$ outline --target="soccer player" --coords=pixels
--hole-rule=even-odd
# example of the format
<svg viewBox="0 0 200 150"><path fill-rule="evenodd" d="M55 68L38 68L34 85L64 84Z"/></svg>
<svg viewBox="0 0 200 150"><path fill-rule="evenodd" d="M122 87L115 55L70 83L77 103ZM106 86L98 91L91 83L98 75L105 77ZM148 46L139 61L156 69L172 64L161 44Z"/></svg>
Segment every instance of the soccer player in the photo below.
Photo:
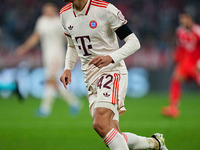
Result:
<svg viewBox="0 0 200 150"><path fill-rule="evenodd" d="M51 3L47 3L43 5L42 12L42 16L37 20L35 29L32 35L28 38L26 42L19 47L18 46L17 53L19 56L24 54L29 51L36 45L40 42L41 44L43 64L45 70L46 78L45 88L44 92L44 96L41 102L40 106L38 110L38 115L41 116L46 116L50 114L52 107L53 102L54 100L55 92L58 91L63 97L66 102L70 104L70 111L75 114L79 112L80 103L79 99L74 95L68 91L64 90L66 89L62 87L62 84L57 83L57 79L59 78L59 74L63 68L64 60L65 58L63 57L65 54L66 43L62 28L60 24L60 20L57 6L55 4Z"/></svg>
<svg viewBox="0 0 200 150"><path fill-rule="evenodd" d="M119 115L123 114L126 110L124 106L124 101L126 93L128 79L127 74L127 70L123 59L135 52L140 48L140 44L136 36L131 31L127 25L127 21L120 11L113 5L107 2L99 0L65 0L68 4L61 9L60 14L61 22L68 41L68 50L66 56L65 70L60 79L66 89L71 82L71 72L78 57L80 57L86 85L88 89L88 96L90 112L93 119L93 127L111 150L145 149L151 148L152 149L158 149L167 150L164 141L163 135L158 133L149 138L139 136L132 133L121 133L119 126ZM122 40L126 42L120 49L119 47L116 34Z"/></svg>
<svg viewBox="0 0 200 150"><path fill-rule="evenodd" d="M176 34L177 38L177 44L175 56L175 64L176 64L171 80L170 88L169 93L169 106L163 108L162 113L163 115L175 118L179 116L179 110L178 106L180 101L181 95L181 86L183 82L188 80L191 79L195 80L198 85L200 86L200 26L194 23L194 22L191 16L187 13L182 13L179 15L179 19L180 25L177 30Z"/></svg>

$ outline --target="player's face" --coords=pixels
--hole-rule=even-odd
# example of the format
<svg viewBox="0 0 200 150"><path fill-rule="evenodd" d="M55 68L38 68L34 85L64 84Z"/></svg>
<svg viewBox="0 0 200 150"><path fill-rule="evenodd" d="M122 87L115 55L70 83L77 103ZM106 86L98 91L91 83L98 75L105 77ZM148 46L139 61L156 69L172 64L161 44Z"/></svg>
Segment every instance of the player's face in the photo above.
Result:
<svg viewBox="0 0 200 150"><path fill-rule="evenodd" d="M51 17L57 16L58 14L56 6L55 7L50 5L46 5L48 6L44 6L42 11L44 16Z"/></svg>
<svg viewBox="0 0 200 150"><path fill-rule="evenodd" d="M181 14L179 17L179 20L180 24L187 28L190 28L192 24L192 22L193 22L191 17L190 16L185 14Z"/></svg>

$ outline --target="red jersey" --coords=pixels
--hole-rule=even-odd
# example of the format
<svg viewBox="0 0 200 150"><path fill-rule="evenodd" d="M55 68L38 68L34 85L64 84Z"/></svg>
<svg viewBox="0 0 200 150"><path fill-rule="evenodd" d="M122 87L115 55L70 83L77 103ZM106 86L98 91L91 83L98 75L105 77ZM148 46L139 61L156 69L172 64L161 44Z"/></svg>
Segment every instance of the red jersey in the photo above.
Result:
<svg viewBox="0 0 200 150"><path fill-rule="evenodd" d="M176 34L177 38L177 44L175 56L175 61L178 63L185 60L185 59L189 59L193 62L196 63L197 60L200 59L200 26L196 24L194 24L191 30L189 30L182 26L178 27Z"/></svg>

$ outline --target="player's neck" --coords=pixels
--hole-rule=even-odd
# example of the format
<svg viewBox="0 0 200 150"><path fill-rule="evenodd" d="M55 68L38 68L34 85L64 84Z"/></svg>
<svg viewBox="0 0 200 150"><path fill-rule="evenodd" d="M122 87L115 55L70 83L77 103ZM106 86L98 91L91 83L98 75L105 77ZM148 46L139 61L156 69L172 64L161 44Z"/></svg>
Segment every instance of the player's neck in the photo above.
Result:
<svg viewBox="0 0 200 150"><path fill-rule="evenodd" d="M88 0L76 0L73 2L74 8L78 11L82 11L85 6L86 5Z"/></svg>

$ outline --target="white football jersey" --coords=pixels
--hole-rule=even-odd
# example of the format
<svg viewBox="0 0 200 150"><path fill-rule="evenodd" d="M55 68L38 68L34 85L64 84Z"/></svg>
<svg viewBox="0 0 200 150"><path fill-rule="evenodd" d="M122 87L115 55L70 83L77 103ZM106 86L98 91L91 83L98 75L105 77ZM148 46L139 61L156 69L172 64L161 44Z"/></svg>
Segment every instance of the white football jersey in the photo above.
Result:
<svg viewBox="0 0 200 150"><path fill-rule="evenodd" d="M50 18L45 16L41 16L37 21L36 23L35 32L39 33L42 52L43 61L44 67L47 67L51 65L55 65L55 63L57 63L56 67L57 66L62 66L60 65L61 64L64 64L64 57L66 49L66 40L63 34L62 25L61 27L59 15L58 17ZM59 65L58 64L59 62L60 64Z"/></svg>
<svg viewBox="0 0 200 150"><path fill-rule="evenodd" d="M88 0L87 4L81 12L76 11L73 7L73 4L71 3L68 4L61 9L60 14L61 22L64 29L65 35L71 37L79 56L81 60L82 66L82 70L84 74L85 82L90 85L93 82L102 74L106 72L115 72L123 74L127 74L127 70L125 64L123 60L118 63L112 63L100 69L92 65L88 66L89 61L91 61L95 56L99 56L108 55L120 48L119 47L117 37L115 32L118 28L127 23L126 19L125 19L120 10L111 4L107 2L99 0Z"/></svg>

